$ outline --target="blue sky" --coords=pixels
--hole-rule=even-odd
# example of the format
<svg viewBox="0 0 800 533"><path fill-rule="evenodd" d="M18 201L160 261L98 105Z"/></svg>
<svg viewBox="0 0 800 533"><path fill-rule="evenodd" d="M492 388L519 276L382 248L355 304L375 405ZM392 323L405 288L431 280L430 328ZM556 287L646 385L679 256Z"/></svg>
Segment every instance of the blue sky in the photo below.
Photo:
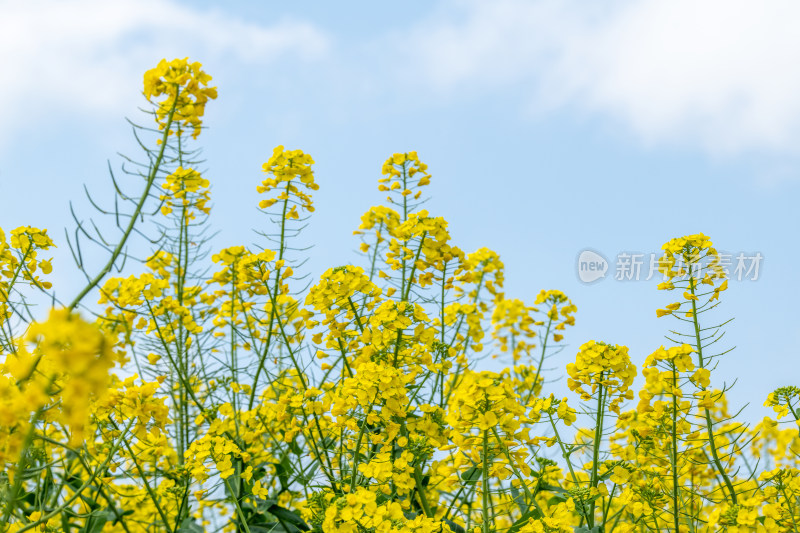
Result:
<svg viewBox="0 0 800 533"><path fill-rule="evenodd" d="M202 140L214 202L213 222L220 231L216 247L251 243L251 229L266 222L256 211L255 187L261 178L260 169L275 145L304 149L317 160L317 210L305 237L316 246L308 268L316 278L326 267L358 260L353 232L363 211L384 199L375 187L382 162L393 152L416 150L432 173L430 212L447 218L455 243L467 252L486 245L500 253L506 265L507 295L532 301L540 289L559 288L578 305L577 326L566 335L570 345L556 364L562 368L589 338L628 345L637 366L661 343L672 323L654 312L673 299L655 288L657 281L615 281L613 260L619 252L655 253L672 237L704 231L722 251L763 255L758 281L731 282L718 317L735 317L726 338L736 349L719 365L715 385L738 378L736 404L752 402L746 416L755 420L768 413L760 403L777 386L800 382L797 269L800 260L797 242L800 159L800 36L794 29L800 6L786 0L755 6L745 1L612 1L599 4L516 0L330 3L141 1L104 2L100 0L0 2L0 62L5 73L0 89L0 194L4 200L0 224L6 231L21 224L48 227L61 246L55 256L56 286L66 298L77 279L61 235L70 222L67 199L81 200L81 185L107 192L106 160L119 165L115 152L137 153L124 118L141 119L141 75L161 58L187 57L203 62L219 89L220 98L209 105ZM608 278L588 286L578 281L575 257L588 247L612 260Z"/></svg>

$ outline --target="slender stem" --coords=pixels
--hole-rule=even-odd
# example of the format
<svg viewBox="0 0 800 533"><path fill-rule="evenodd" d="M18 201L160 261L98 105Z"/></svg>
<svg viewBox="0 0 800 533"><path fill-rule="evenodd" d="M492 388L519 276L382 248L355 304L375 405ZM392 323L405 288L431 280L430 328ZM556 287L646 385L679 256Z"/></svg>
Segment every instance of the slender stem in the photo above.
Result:
<svg viewBox="0 0 800 533"><path fill-rule="evenodd" d="M737 506L737 498L735 490L719 458L714 436L713 425L709 409L704 406L704 411L709 445L715 466L720 474L729 493L732 504ZM700 368L704 368L704 360L702 350L701 331L697 315L696 299L691 299L692 311L692 316L695 333L696 344ZM692 275L689 280L689 286L691 294L695 296L695 279Z"/></svg>
<svg viewBox="0 0 800 533"><path fill-rule="evenodd" d="M374 405L371 403L369 408L366 413L359 432L353 454L353 469L350 486L350 493L354 492L356 484L358 469L358 463L361 444L367 425L367 419L371 413Z"/></svg>
<svg viewBox="0 0 800 533"><path fill-rule="evenodd" d="M348 296L348 300L351 310L353 311L357 326L358 326L359 330L359 331L363 332L364 330L360 317L356 309L353 301L351 296Z"/></svg>
<svg viewBox="0 0 800 533"><path fill-rule="evenodd" d="M408 280L408 284L405 291L405 294L401 294L403 302L408 301L409 296L412 285L414 275L416 270L416 266L420 256L425 239L427 235L427 231L424 231L421 237L419 246L417 250Z"/></svg>
<svg viewBox="0 0 800 533"><path fill-rule="evenodd" d="M408 162L404 161L402 165L403 189L403 193L408 189L407 184L408 175L407 172L407 168ZM403 199L403 208L404 222L408 220L408 210L407 195L402 193Z"/></svg>
<svg viewBox="0 0 800 533"><path fill-rule="evenodd" d="M551 414L548 413L549 420L554 431L555 436L561 450L563 456L567 462L567 465L571 475L573 483L577 486L579 483L578 479L574 471L570 458L570 454L566 450L558 432L557 428Z"/></svg>
<svg viewBox="0 0 800 533"><path fill-rule="evenodd" d="M792 505L792 499L790 499L786 492L785 487L781 486L781 491L786 501L793 526L793 531L798 532L798 525L795 516L794 509Z"/></svg>
<svg viewBox="0 0 800 533"><path fill-rule="evenodd" d="M140 465L136 454L126 439L124 443L137 470L139 477L142 481L149 496L160 516L164 524L164 527L168 530L170 529L168 517L166 515L160 504L157 494L155 493L147 480L147 476Z"/></svg>
<svg viewBox="0 0 800 533"><path fill-rule="evenodd" d="M504 453L508 461L508 464L517 478L525 493L532 505L541 511L541 508L525 482L522 474L514 463L509 450L501 438L496 428L492 428L493 433Z"/></svg>
<svg viewBox="0 0 800 533"><path fill-rule="evenodd" d="M538 380L541 374L542 366L544 362L546 354L547 344L553 320L550 316L543 341L541 353L539 361L531 390L529 391L524 404L527 405L531 397L535 391L537 386Z"/></svg>
<svg viewBox="0 0 800 533"><path fill-rule="evenodd" d="M0 531L4 531L7 524L17 506L19 493L25 478L24 474L28 464L28 449L33 439L38 421L44 409L41 406L33 415L29 423L29 427L24 439L21 447L19 463L16 469L16 473L13 486L11 488L11 496L6 503L2 520L2 527Z"/></svg>
<svg viewBox="0 0 800 533"><path fill-rule="evenodd" d="M603 429L604 407L605 407L604 396L604 386L598 385L597 418L593 443L593 457L590 484L590 488L596 488L598 484L599 455ZM594 527L594 522L595 500L593 499L590 506L590 514L586 517L590 527ZM602 382L603 371L601 372L599 381Z"/></svg>
<svg viewBox="0 0 800 533"><path fill-rule="evenodd" d="M374 246L370 263L370 267L369 280L372 281L375 272L375 268L378 251L379 246L381 241L378 236L383 229L383 222L381 221L376 232L376 241Z"/></svg>
<svg viewBox="0 0 800 533"><path fill-rule="evenodd" d="M484 430L483 439L482 470L482 484L483 488L482 493L482 505L483 527L483 533L490 533L490 524L491 522L489 512L489 471L488 454L489 434L488 430Z"/></svg>
<svg viewBox="0 0 800 533"><path fill-rule="evenodd" d="M266 341L265 340L263 351L259 359L259 363L253 381L248 406L249 410L253 408L259 377L262 371L265 367L266 360L269 354L274 330L274 323L276 316L276 306L273 305L270 310L270 315ZM280 280L279 271L276 274L276 280L272 289L267 285L267 292L274 295L273 299L277 299L277 293L279 286Z"/></svg>
<svg viewBox="0 0 800 533"><path fill-rule="evenodd" d="M12 277L7 283L7 291L0 289L0 301L14 309L10 302L10 298L14 286L27 260L29 255L33 250L33 244L31 244L24 253ZM12 353L16 355L18 351L14 338L12 326L10 320L5 320L0 323L0 328L6 338L5 347ZM16 313L19 317L22 313ZM5 331L6 327L8 330L7 334Z"/></svg>
<svg viewBox="0 0 800 533"><path fill-rule="evenodd" d="M267 290L271 297L273 303L270 313L269 327L267 340L256 371L253 381L248 406L252 410L256 394L258 381L261 373L264 368L269 352L273 331L274 320L276 315L277 306L275 304L281 284L281 267L275 270L275 279L272 291L267 286ZM291 189L291 180L287 182L284 192L286 198L284 198L281 213L280 240L278 254L278 260L282 260L284 256L286 236L286 215L288 210L289 196Z"/></svg>
<svg viewBox="0 0 800 533"><path fill-rule="evenodd" d="M678 465L677 420L677 397L675 393L677 386L677 371L673 362L672 367L672 384L673 388L672 395L672 407L671 420L672 426L671 437L672 443L670 457L672 476L673 492L672 497L673 501L674 523L675 532L679 533L680 528L679 519L679 487Z"/></svg>
<svg viewBox="0 0 800 533"><path fill-rule="evenodd" d="M167 121L164 130L158 155L148 176L145 188L133 213L126 229L121 239L116 246L109 260L101 270L81 291L68 306L68 310L73 310L88 293L92 289L97 286L100 282L112 269L124 247L141 213L162 162L180 91L176 90L175 100L167 116Z"/></svg>
<svg viewBox="0 0 800 533"><path fill-rule="evenodd" d="M431 509L422 485L421 472L420 468L418 465L414 467L414 476L417 493L419 495L420 503L427 518L433 518L434 514Z"/></svg>
<svg viewBox="0 0 800 533"><path fill-rule="evenodd" d="M233 491L230 484L226 478L225 483L232 495L231 501L232 500L236 508L239 521L242 525L247 533L252 533L248 525L246 520L244 518L244 514L241 508L239 503L238 498L233 495Z"/></svg>
<svg viewBox="0 0 800 533"><path fill-rule="evenodd" d="M289 339L280 316L276 316L280 334L283 340L291 361L297 372L297 377L301 385L304 392L308 390L308 385L304 377L304 373L291 346ZM339 492L333 476L333 468L331 460L326 451L324 455L320 453L315 439L311 438L310 442L323 471L331 483L334 492ZM317 413L311 411L320 439L324 439L324 434L321 427ZM270 293L271 302L273 307L277 307L277 302L274 296ZM305 408L300 406L306 421L309 417ZM325 471L325 466L322 460L323 456L328 464L329 471Z"/></svg>

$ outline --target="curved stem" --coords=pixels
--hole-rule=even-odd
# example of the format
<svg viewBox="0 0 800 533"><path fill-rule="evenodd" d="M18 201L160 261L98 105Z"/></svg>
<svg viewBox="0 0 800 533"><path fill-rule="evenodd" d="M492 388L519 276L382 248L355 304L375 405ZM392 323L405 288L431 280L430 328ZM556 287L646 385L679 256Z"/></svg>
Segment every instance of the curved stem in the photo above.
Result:
<svg viewBox="0 0 800 533"><path fill-rule="evenodd" d="M122 251L141 213L162 162L179 95L181 91L177 90L173 104L168 114L159 152L148 177L145 188L140 198L121 239L116 246L109 260L101 270L80 292L68 306L68 310L73 310L90 291L99 284L102 279L110 272Z"/></svg>

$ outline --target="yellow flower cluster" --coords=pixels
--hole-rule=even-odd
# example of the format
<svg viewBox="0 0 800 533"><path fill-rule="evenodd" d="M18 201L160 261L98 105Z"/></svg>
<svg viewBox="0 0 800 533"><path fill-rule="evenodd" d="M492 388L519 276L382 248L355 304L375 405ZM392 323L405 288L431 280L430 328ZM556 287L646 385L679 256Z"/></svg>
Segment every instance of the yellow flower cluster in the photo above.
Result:
<svg viewBox="0 0 800 533"><path fill-rule="evenodd" d="M41 359L36 370L56 382L60 388L61 415L71 430L70 441L74 445L83 441L90 411L90 401L103 396L107 393L109 371L119 359L113 350L114 342L94 325L63 309L53 309L47 321L33 324L28 330L27 339L35 345L34 350L28 354L23 346L17 356L20 359ZM36 364L31 360L31 367Z"/></svg>
<svg viewBox="0 0 800 533"><path fill-rule="evenodd" d="M362 320L361 316L372 312L380 300L381 290L368 279L361 267L345 266L330 269L323 274L319 283L311 287L305 303L324 315L321 325L327 328L325 335L327 348L338 349L343 346L352 349L357 349L359 335L364 332L365 324ZM324 333L318 333L314 338L321 340ZM315 321L307 325L311 327L319 324Z"/></svg>
<svg viewBox="0 0 800 533"><path fill-rule="evenodd" d="M466 464L482 465L486 475L503 480L511 478L515 472L528 476L530 472L528 445L532 442L529 437L529 430L525 426L527 422L526 410L507 376L488 371L476 372L467 370L452 394L445 420L451 428L450 435L451 445L444 448L459 450L452 456L452 467L456 472Z"/></svg>
<svg viewBox="0 0 800 533"><path fill-rule="evenodd" d="M188 63L188 58L169 61L162 59L156 67L144 73L144 96L149 101L165 96L161 101L157 102L156 119L160 129L165 129L173 122L177 122L181 127L192 128L192 137L197 138L200 134L205 107L208 100L217 98L217 87L206 87L212 78L202 70L202 65L197 62ZM179 127L178 136L183 131Z"/></svg>
<svg viewBox="0 0 800 533"><path fill-rule="evenodd" d="M322 527L323 531L334 533L357 533L363 531L373 531L383 533L437 533L441 531L441 524L436 521L420 516L412 520L407 519L400 504L396 502L387 502L379 503L376 493L359 487L356 492L344 495L332 501L326 511Z"/></svg>
<svg viewBox="0 0 800 533"><path fill-rule="evenodd" d="M580 347L575 363L567 364L567 371L569 376L568 385L570 389L580 394L583 400L589 400L601 389L600 396L610 400L609 409L614 412L619 413L619 407L623 400L633 398L633 392L630 388L637 373L636 366L631 363L627 346L612 345L595 341L589 341Z"/></svg>
<svg viewBox="0 0 800 533"><path fill-rule="evenodd" d="M33 323L28 330L24 341L20 343L15 352L8 354L0 369L4 391L0 405L0 409L21 424L9 423L0 434L0 454L4 460L12 459L19 453L29 421L45 420L62 423L68 427L68 440L71 445L78 445L84 440L91 413L91 403L106 396L109 380L109 371L120 358L113 350L114 342L93 325L64 309L53 309L47 321Z"/></svg>
<svg viewBox="0 0 800 533"><path fill-rule="evenodd" d="M539 520L531 520L518 531L521 533L570 533L574 531L574 518L575 504L573 498L569 498L564 502L558 502L548 516L544 516Z"/></svg>
<svg viewBox="0 0 800 533"><path fill-rule="evenodd" d="M309 213L314 211L312 199L309 194L300 189L300 186L312 191L318 190L319 186L315 181L312 166L314 162L311 157L300 150L284 150L284 146L277 146L269 160L263 166L263 172L272 176L263 180L262 184L257 187L258 194L280 189L279 194L273 198L261 200L258 205L262 209L268 209L276 203L281 201L283 219L299 219L298 206Z"/></svg>
<svg viewBox="0 0 800 533"><path fill-rule="evenodd" d="M360 234L364 230L369 230L377 226L381 232L384 228L388 231L391 232L401 224L400 215L394 210L386 206L372 206L361 218L362 222L355 234Z"/></svg>
<svg viewBox="0 0 800 533"><path fill-rule="evenodd" d="M386 206L373 206L365 213L360 217L362 222L357 230L353 231L354 235L362 235L362 242L359 249L366 254L372 248L372 255L376 257L382 244L387 240L387 236L395 235L395 230L401 223L401 217L396 211ZM374 231L374 242L370 243L364 236L368 230Z"/></svg>
<svg viewBox="0 0 800 533"><path fill-rule="evenodd" d="M563 292L558 290L543 290L536 296L535 305L545 304L551 306L546 312L548 320L548 326L552 323L554 331L564 331L567 326L574 326L575 322L574 314L578 309ZM553 339L556 343L563 339L563 335L559 333L554 333Z"/></svg>
<svg viewBox="0 0 800 533"><path fill-rule="evenodd" d="M777 389L769 394L764 404L765 407L772 407L776 415L779 420L790 413L800 427L800 387L794 386L785 386Z"/></svg>
<svg viewBox="0 0 800 533"><path fill-rule="evenodd" d="M468 297L474 300L482 288L486 289L495 301L501 295L504 282L504 265L497 253L487 248L482 248L467 255L460 270L461 274L457 280L463 284L470 284L474 287L467 293ZM461 287L456 287L456 293L461 294L465 290Z"/></svg>
<svg viewBox="0 0 800 533"><path fill-rule="evenodd" d="M18 282L23 281L29 286L41 289L49 289L53 286L51 282L40 279L37 270L46 275L51 273L52 269L51 259L39 259L39 252L55 247L46 230L24 226L11 230L10 243L6 239L5 233L0 228L0 346L4 346L8 350L13 350L13 339L9 338L2 326L13 314L13 309L19 294Z"/></svg>
<svg viewBox="0 0 800 533"><path fill-rule="evenodd" d="M564 398L560 400L555 398L553 394L546 398L535 398L530 407L530 416L533 421L538 421L542 415L542 413L550 415L556 415L558 419L562 420L566 426L571 426L577 419L577 411L568 404L568 399Z"/></svg>
<svg viewBox="0 0 800 533"><path fill-rule="evenodd" d="M719 255L709 239L703 233L673 239L663 245L664 254L659 261L659 270L667 279L657 287L661 290L683 289L683 301L669 304L663 309L657 309L657 317L669 315L679 311L683 312L686 318L691 318L697 313L710 306L713 301L718 299L721 292L727 289L728 285ZM701 293L701 285L712 287L711 292ZM705 303L699 299L709 296ZM724 280L716 287L717 280Z"/></svg>
<svg viewBox="0 0 800 533"><path fill-rule="evenodd" d="M500 352L505 353L511 352L512 360L516 363L524 357L531 358L531 351L537 346L532 342L536 334L535 328L536 322L532 314L536 309L525 305L520 299L504 299L498 301L492 315L492 321L494 328L492 335L500 344Z"/></svg>
<svg viewBox="0 0 800 533"><path fill-rule="evenodd" d="M165 405L166 398L158 395L159 382L143 382L137 385L138 375L133 375L120 382L114 375L106 395L97 405L96 414L99 420L108 420L114 418L117 422L134 421L132 432L140 439L146 439L153 425L162 430L169 421L169 406ZM146 453L152 453L151 449Z"/></svg>
<svg viewBox="0 0 800 533"><path fill-rule="evenodd" d="M209 181L202 177L200 173L191 168L178 167L174 172L167 176L162 187L168 194L160 196L162 203L161 214L166 215L172 212L176 204L180 205L185 211L182 222L187 225L196 218L190 207L207 215L211 212L208 204L210 200Z"/></svg>
<svg viewBox="0 0 800 533"><path fill-rule="evenodd" d="M8 300L15 282L19 280L25 280L30 286L48 289L52 287L51 282L41 281L35 273L38 269L44 274L50 274L52 270L51 259L39 259L38 254L55 246L45 230L32 227L24 226L12 230L10 242L6 241L4 232L0 229L0 294L3 300Z"/></svg>
<svg viewBox="0 0 800 533"><path fill-rule="evenodd" d="M144 75L144 96L149 101L165 96L166 98L157 103L156 120L160 129L164 129L172 122L176 122L183 127L192 128L192 138L197 138L203 125L202 117L205 113L206 103L217 98L217 87L207 87L211 77L203 71L201 63L192 63L186 58L169 61L162 59L155 68L148 70ZM178 136L182 130L178 129Z"/></svg>
<svg viewBox="0 0 800 533"><path fill-rule="evenodd" d="M386 257L386 263L394 270L402 270L407 267L411 269L412 281L417 281L422 288L431 284L433 277L433 272L427 271L432 267L436 267L452 257L452 250L448 243L450 239L446 221L440 217L430 217L427 211L423 210L418 213L410 214L408 220L392 230L392 237ZM412 276L419 275L418 281Z"/></svg>
<svg viewBox="0 0 800 533"><path fill-rule="evenodd" d="M380 191L397 191L404 197L411 196L415 199L419 199L421 195L421 190L413 191L413 190L430 184L430 175L427 171L427 165L420 161L416 151L405 153L396 153L386 160L381 168L383 177L378 180Z"/></svg>

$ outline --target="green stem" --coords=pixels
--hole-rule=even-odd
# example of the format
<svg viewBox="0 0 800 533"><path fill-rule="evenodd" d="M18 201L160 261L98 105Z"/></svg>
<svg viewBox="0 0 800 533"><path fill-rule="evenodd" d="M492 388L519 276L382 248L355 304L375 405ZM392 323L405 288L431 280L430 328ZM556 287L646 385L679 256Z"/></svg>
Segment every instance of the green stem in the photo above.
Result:
<svg viewBox="0 0 800 533"><path fill-rule="evenodd" d="M492 428L493 433L504 453L508 461L508 464L517 478L525 493L532 505L541 511L542 509L536 501L534 496L530 491L526 483L522 474L514 463L508 448L504 443L496 429L497 428Z"/></svg>
<svg viewBox="0 0 800 533"><path fill-rule="evenodd" d="M276 315L276 307L273 305L270 311L270 315L269 324L267 332L267 336L262 353L259 359L259 363L253 381L247 409L252 410L257 390L257 384L261 373L264 369L271 345L274 329L274 323ZM280 282L279 270L276 274L276 280L272 289L265 283L268 294L274 294L273 300L277 299L277 294Z"/></svg>
<svg viewBox="0 0 800 533"><path fill-rule="evenodd" d="M420 468L418 465L414 467L414 476L417 493L419 495L420 503L427 518L433 518L434 514L431 509L422 485L421 472Z"/></svg>
<svg viewBox="0 0 800 533"><path fill-rule="evenodd" d="M593 443L593 457L590 484L590 488L597 488L599 477L598 475L600 446L602 437L603 427L604 409L605 405L604 398L604 389L602 385L598 385L597 418ZM594 499L592 499L589 516L587 516L589 527L594 527L594 514L596 505ZM602 382L603 376L603 372L601 372L599 381Z"/></svg>
<svg viewBox="0 0 800 533"><path fill-rule="evenodd" d="M793 526L793 531L798 532L798 525L796 521L795 516L794 509L791 502L792 501L789 497L786 492L785 487L781 486L781 492L785 498Z"/></svg>
<svg viewBox="0 0 800 533"><path fill-rule="evenodd" d="M490 524L491 522L489 512L489 471L488 454L489 434L488 430L484 430L483 439L482 474L482 484L483 488L482 493L482 505L483 527L483 533L490 533Z"/></svg>
<svg viewBox="0 0 800 533"><path fill-rule="evenodd" d="M424 242L428 231L424 231L421 237L419 246L415 255L411 270L410 275L408 279L408 284L405 291L405 295L401 294L402 298L402 301L407 302L409 297L414 275L416 270L416 266L420 256Z"/></svg>
<svg viewBox="0 0 800 533"><path fill-rule="evenodd" d="M732 505L737 505L737 496L731 481L720 461L718 454L714 436L713 425L709 409L704 406L704 411L709 445L715 466L720 474L729 493ZM700 368L704 368L704 360L702 350L701 332L697 314L696 300L691 298L693 324L695 332L696 344ZM690 293L695 297L695 277L690 277L689 282Z"/></svg>
<svg viewBox="0 0 800 533"><path fill-rule="evenodd" d="M371 403L369 408L366 413L359 432L354 450L353 459L353 469L350 486L350 491L352 494L355 490L358 470L358 463L361 444L367 425L367 419L371 413L374 405Z"/></svg>
<svg viewBox="0 0 800 533"><path fill-rule="evenodd" d="M168 114L159 152L148 177L145 188L130 219L129 223L121 239L115 248L109 260L101 270L84 288L74 299L67 308L72 311L88 293L92 289L97 286L100 282L112 269L124 247L141 213L162 162L180 91L176 90L175 100Z"/></svg>
<svg viewBox="0 0 800 533"><path fill-rule="evenodd" d="M246 520L244 518L244 514L241 508L239 503L238 498L233 495L233 491L230 484L226 478L225 483L232 495L232 500L237 511L237 515L246 533L251 533L251 530L250 530Z"/></svg>
<svg viewBox="0 0 800 533"><path fill-rule="evenodd" d="M679 486L678 465L677 420L677 412L678 408L675 390L677 387L677 373L674 363L672 366L672 384L673 388L672 395L672 411L671 415L672 429L671 433L672 447L670 458L672 474L674 523L675 533L679 533Z"/></svg>
<svg viewBox="0 0 800 533"><path fill-rule="evenodd" d="M546 350L553 319L549 318L548 324L546 330L545 335L542 346L541 354L533 383L532 388L528 393L524 405L527 405L531 398L536 388L537 383L540 376L542 367L546 354Z"/></svg>
<svg viewBox="0 0 800 533"><path fill-rule="evenodd" d="M160 504L157 494L155 493L147 480L147 476L140 465L136 454L133 450L128 441L127 440L123 442L128 451L136 469L148 495L156 508L164 524L164 527L169 531L170 528L168 519Z"/></svg>

